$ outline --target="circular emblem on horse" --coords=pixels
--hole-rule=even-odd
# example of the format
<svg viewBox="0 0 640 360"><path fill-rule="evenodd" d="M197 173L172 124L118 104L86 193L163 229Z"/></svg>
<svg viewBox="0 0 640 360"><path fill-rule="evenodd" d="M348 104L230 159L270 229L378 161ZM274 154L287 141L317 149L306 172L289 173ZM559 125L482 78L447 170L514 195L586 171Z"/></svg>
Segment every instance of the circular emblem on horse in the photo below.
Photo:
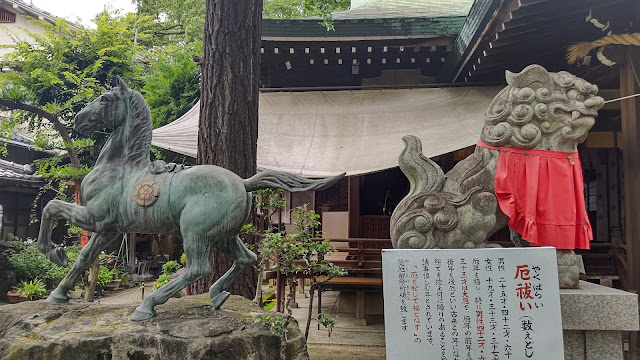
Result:
<svg viewBox="0 0 640 360"><path fill-rule="evenodd" d="M157 199L159 191L158 185L153 181L144 181L137 185L134 192L134 198L137 204L141 206L146 207L152 205Z"/></svg>

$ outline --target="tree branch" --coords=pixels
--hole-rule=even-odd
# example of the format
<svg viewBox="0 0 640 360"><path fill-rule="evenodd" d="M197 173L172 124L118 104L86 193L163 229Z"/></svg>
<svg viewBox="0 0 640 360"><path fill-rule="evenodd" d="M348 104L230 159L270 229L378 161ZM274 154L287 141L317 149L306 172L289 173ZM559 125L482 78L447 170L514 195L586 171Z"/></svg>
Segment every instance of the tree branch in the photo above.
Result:
<svg viewBox="0 0 640 360"><path fill-rule="evenodd" d="M185 31L177 31L175 32L155 32L154 35L159 36L179 35L185 34Z"/></svg>
<svg viewBox="0 0 640 360"><path fill-rule="evenodd" d="M161 29L161 31L166 31L179 27L183 27L183 25L181 24L177 24L172 26L171 26Z"/></svg>
<svg viewBox="0 0 640 360"><path fill-rule="evenodd" d="M21 102L16 100L12 100L0 98L0 106L12 110L25 110L50 121L63 140L65 144L71 144L72 140L66 129L57 116L39 107ZM76 150L65 145L65 147L69 155L71 165L79 169L80 163Z"/></svg>

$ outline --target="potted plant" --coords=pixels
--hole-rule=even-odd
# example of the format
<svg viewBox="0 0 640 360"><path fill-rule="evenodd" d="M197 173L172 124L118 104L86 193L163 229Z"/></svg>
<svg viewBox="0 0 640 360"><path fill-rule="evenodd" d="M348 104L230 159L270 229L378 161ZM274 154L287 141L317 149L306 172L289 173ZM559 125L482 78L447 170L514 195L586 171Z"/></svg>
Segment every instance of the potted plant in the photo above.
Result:
<svg viewBox="0 0 640 360"><path fill-rule="evenodd" d="M18 303L20 302L27 301L27 298L21 295L21 294L14 286L14 289L7 292L7 298L9 303L12 304Z"/></svg>
<svg viewBox="0 0 640 360"><path fill-rule="evenodd" d="M46 284L40 279L36 278L28 282L23 280L17 288L16 288L19 293L28 300L34 300L41 299L47 296L48 292L46 288Z"/></svg>
<svg viewBox="0 0 640 360"><path fill-rule="evenodd" d="M116 274L116 275L120 281L120 285L119 283L120 288L127 288L129 285L130 279L130 275L127 273L120 271Z"/></svg>
<svg viewBox="0 0 640 360"><path fill-rule="evenodd" d="M122 284L122 279L125 275L119 270L113 269L111 272L113 276L113 280L111 280L111 284L106 288L113 287L111 290L118 290Z"/></svg>
<svg viewBox="0 0 640 360"><path fill-rule="evenodd" d="M81 286L75 286L74 289L70 290L69 292L70 298L75 300L80 299L81 299L82 295L82 290Z"/></svg>

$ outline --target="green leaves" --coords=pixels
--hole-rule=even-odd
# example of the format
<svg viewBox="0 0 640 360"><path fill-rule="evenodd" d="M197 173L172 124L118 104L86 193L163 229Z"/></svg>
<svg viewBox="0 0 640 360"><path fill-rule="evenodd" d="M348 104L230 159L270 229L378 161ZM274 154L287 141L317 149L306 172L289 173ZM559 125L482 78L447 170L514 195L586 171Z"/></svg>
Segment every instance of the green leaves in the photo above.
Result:
<svg viewBox="0 0 640 360"><path fill-rule="evenodd" d="M201 54L201 49L182 49L175 46L166 46L164 49L154 52L155 62L153 67L144 79L146 83L142 91L151 109L155 129L171 122L184 114L196 103L200 96L200 69L195 62L191 59L192 55Z"/></svg>
<svg viewBox="0 0 640 360"><path fill-rule="evenodd" d="M70 264L66 267L61 267L49 261L44 254L39 251L35 243L17 243L16 248L12 250L8 250L6 253L9 263L19 279L30 281L36 279L45 279L57 282L61 280L70 269L79 252L79 246L74 246L67 248L69 256Z"/></svg>
<svg viewBox="0 0 640 360"><path fill-rule="evenodd" d="M37 278L27 282L23 280L15 289L24 297L30 300L40 299L46 297L48 294L45 283L41 280Z"/></svg>
<svg viewBox="0 0 640 360"><path fill-rule="evenodd" d="M116 273L110 270L105 266L104 265L100 265L98 275L98 279L96 285L102 287L109 285L112 281Z"/></svg>
<svg viewBox="0 0 640 360"><path fill-rule="evenodd" d="M169 261L164 264L162 268L163 272L156 281L153 286L154 290L156 290L167 284L171 281L172 274L176 273L180 269L181 265L176 261ZM182 297L182 292L178 290L172 297ZM186 263L186 256L187 255L183 254L183 255ZM182 256L181 259L182 262Z"/></svg>
<svg viewBox="0 0 640 360"><path fill-rule="evenodd" d="M350 4L350 0L263 0L263 18L286 19L314 16L320 16L321 20L320 25L330 30L334 30L332 13L349 9Z"/></svg>
<svg viewBox="0 0 640 360"><path fill-rule="evenodd" d="M168 274L171 275L178 271L178 269L182 266L176 261L168 261L163 265L162 270L164 274Z"/></svg>
<svg viewBox="0 0 640 360"><path fill-rule="evenodd" d="M318 316L318 323L324 326L328 331L328 336L330 337L332 333L333 328L334 328L336 323L336 319L327 314L323 313L319 313Z"/></svg>
<svg viewBox="0 0 640 360"><path fill-rule="evenodd" d="M294 278L298 272L303 272L314 277L324 273L329 279L346 274L345 270L332 264L328 261L324 260L324 256L332 251L331 244L325 240L317 239L320 235L318 229L320 225L319 216L312 210L308 210L306 204L291 211L295 216L296 234L286 234L282 232L268 232L264 234L261 256L275 261L279 271Z"/></svg>
<svg viewBox="0 0 640 360"><path fill-rule="evenodd" d="M287 316L277 313L265 313L258 316L253 322L261 326L265 329L272 332L280 335L284 335L286 331L287 323Z"/></svg>

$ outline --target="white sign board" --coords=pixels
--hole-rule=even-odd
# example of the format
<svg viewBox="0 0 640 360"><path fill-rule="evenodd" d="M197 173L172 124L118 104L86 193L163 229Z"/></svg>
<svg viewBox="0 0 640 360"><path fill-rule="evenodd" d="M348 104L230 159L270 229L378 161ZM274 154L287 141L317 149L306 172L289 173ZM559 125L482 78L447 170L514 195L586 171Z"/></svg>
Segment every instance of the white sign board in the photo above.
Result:
<svg viewBox="0 0 640 360"><path fill-rule="evenodd" d="M456 249L418 250L382 250L386 347L387 359L474 360L534 359L543 360L564 360L564 355L556 255L555 248L531 248L460 250Z"/></svg>

